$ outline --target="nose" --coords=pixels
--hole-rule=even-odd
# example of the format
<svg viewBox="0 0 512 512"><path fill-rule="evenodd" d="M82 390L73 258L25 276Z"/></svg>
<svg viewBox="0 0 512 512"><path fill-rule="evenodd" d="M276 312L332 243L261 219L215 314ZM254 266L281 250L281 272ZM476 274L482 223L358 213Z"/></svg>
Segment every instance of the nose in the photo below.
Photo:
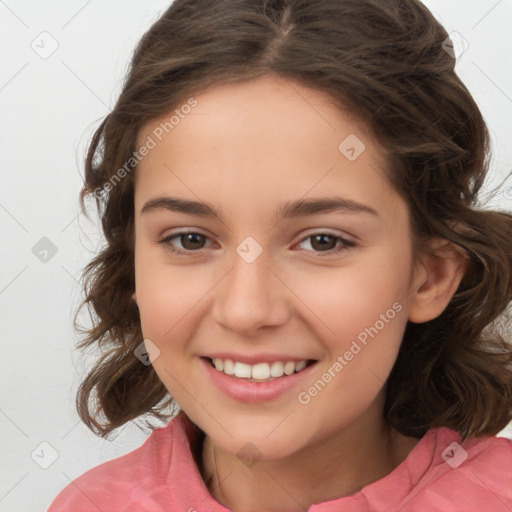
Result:
<svg viewBox="0 0 512 512"><path fill-rule="evenodd" d="M264 327L275 327L286 323L290 315L289 290L277 276L278 272L272 268L264 252L254 261L250 264L236 253L233 259L233 264L231 269L215 289L214 297L213 315L216 322L225 328L249 337L255 335Z"/></svg>

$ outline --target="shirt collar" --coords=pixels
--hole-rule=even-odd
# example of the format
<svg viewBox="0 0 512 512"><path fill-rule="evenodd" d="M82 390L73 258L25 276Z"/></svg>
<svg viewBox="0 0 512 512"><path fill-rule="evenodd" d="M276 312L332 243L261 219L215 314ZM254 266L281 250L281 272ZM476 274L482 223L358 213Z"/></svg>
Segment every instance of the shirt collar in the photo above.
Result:
<svg viewBox="0 0 512 512"><path fill-rule="evenodd" d="M445 471L441 452L452 442L460 442L460 434L445 427L440 427L429 430L412 450L404 461L386 476L364 487L359 491L351 495L311 505L307 512L338 512L342 509L362 512L370 509L376 512L391 510L403 501L423 479L430 480ZM200 460L204 434L188 417L182 409L172 421L173 429L172 453L167 478L167 484L172 491L173 496L184 503L197 503L195 509L213 512L231 512L212 497L202 478L198 465ZM186 485L176 486L176 482L182 481L185 474L187 478Z"/></svg>

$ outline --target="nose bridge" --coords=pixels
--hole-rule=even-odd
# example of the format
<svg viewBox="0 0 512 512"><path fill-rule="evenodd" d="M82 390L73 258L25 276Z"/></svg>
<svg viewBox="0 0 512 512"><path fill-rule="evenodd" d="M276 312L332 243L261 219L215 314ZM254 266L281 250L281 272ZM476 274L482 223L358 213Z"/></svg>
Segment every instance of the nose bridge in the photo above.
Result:
<svg viewBox="0 0 512 512"><path fill-rule="evenodd" d="M271 262L267 252L257 248L252 241L248 240L238 246L232 260L232 266L215 295L215 316L217 321L230 329L250 331L266 325L276 325L284 321L287 315L285 288L279 282L269 268Z"/></svg>

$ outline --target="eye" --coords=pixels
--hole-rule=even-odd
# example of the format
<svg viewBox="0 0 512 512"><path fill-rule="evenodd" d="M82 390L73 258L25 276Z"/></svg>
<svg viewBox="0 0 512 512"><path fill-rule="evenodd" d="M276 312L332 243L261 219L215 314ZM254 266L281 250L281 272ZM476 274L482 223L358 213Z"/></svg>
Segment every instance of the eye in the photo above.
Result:
<svg viewBox="0 0 512 512"><path fill-rule="evenodd" d="M201 233L193 232L180 232L168 236L160 240L159 243L163 245L165 249L171 252L185 255L194 252L204 247L204 241L210 239ZM171 241L175 239L178 239L182 245L183 249L175 248Z"/></svg>
<svg viewBox="0 0 512 512"><path fill-rule="evenodd" d="M316 233L309 235L302 240L300 244L310 240L309 245L313 248L313 252L318 253L324 253L316 255L323 257L325 253L325 256L341 253L339 252L345 251L352 247L356 246L355 242L347 240L341 236L329 233L322 233ZM341 244L337 246L338 240Z"/></svg>
<svg viewBox="0 0 512 512"><path fill-rule="evenodd" d="M316 253L317 256L323 257L339 253L357 245L355 242L346 239L340 236L326 232L320 232L309 235L301 240L300 245L307 241L312 240L309 244L312 249L305 249L303 250ZM198 252L205 247L205 241L210 240L207 236L197 232L180 232L169 235L158 241L167 251L181 255L189 255L195 252ZM176 248L173 242L171 242L176 239L180 240L181 248ZM341 245L337 245L339 241Z"/></svg>

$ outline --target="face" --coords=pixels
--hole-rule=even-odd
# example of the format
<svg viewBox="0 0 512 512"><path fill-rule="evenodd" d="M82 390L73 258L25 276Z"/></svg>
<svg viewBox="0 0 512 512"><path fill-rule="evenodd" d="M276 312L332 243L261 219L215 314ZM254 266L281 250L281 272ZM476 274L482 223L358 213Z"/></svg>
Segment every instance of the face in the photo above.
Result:
<svg viewBox="0 0 512 512"><path fill-rule="evenodd" d="M150 137L157 142L137 167L135 194L135 235L136 301L139 308L144 338L152 341L148 348L157 374L181 408L221 448L235 454L250 441L264 458L284 457L326 439L363 416L383 394L383 386L397 355L408 315L412 274L410 227L407 205L386 180L384 152L359 123L333 105L325 94L270 76L250 82L218 86L194 98L198 101L160 141L154 135L172 113L149 123L138 136L141 146ZM249 375L264 380L271 368L275 376L284 370L293 373L262 382L249 381ZM331 206L296 207L295 202L330 201ZM179 208L186 201L202 202L210 207ZM209 358L217 358L220 371L214 368Z"/></svg>

